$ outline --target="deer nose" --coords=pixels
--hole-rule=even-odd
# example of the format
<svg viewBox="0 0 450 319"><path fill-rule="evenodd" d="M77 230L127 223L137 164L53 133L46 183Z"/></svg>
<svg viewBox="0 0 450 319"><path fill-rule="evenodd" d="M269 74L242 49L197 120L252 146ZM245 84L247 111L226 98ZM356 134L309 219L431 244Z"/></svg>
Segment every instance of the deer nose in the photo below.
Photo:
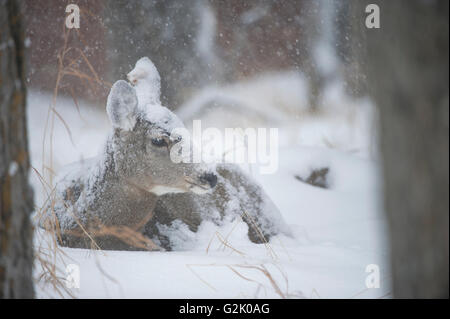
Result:
<svg viewBox="0 0 450 319"><path fill-rule="evenodd" d="M207 183L209 184L211 188L215 187L217 183L217 176L215 174L211 173L204 173L200 178L200 179L203 183Z"/></svg>

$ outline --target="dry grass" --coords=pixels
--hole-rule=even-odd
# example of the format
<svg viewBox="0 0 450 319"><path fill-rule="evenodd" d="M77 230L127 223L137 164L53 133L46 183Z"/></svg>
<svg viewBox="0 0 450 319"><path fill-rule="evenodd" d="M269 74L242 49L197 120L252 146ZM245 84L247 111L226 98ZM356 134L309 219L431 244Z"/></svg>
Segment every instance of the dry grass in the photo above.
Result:
<svg viewBox="0 0 450 319"><path fill-rule="evenodd" d="M262 289L265 293L266 298L269 290L274 291L281 299L296 298L305 298L302 293L295 293L289 292L289 281L287 275L277 263L268 263L272 266L276 268L281 275L284 281L284 284L279 283L275 278L273 270L272 272L267 268L266 264L222 264L213 263L209 264L185 264L188 268L197 278L211 289L216 292L219 290L203 278L196 272L194 271L194 267L202 268L207 267L219 267L228 269L240 279L256 284L256 289L253 298L258 298ZM266 282L249 277L251 276L249 275L258 276L258 274L263 276ZM246 270L250 270L250 275L242 273Z"/></svg>
<svg viewBox="0 0 450 319"><path fill-rule="evenodd" d="M232 233L240 223L244 223L243 216L251 223L247 223L258 235L263 243L268 255L271 259L270 265L277 269L282 276L284 284L279 283L274 277L273 272L269 271L265 264L261 263L253 264L244 263L240 264L187 264L188 269L202 282L214 291L217 292L216 288L194 271L193 267L223 267L227 268L231 271L239 278L246 281L255 283L257 285L254 298L258 297L260 291L264 290L267 296L268 290L272 290L281 298L304 298L303 293L295 293L289 292L289 281L287 275L279 262L279 258L274 249L266 239L263 233L254 220L245 210L240 217L236 219L233 226L225 237L220 232L216 231L210 240L206 250L207 255L211 249L212 243L217 238L219 242L218 250L224 251L228 248L232 253L236 253L241 257L245 258L252 255L236 248L230 243L229 239ZM267 280L266 284L243 274L241 270L250 270L255 272L255 275L262 274ZM289 254L286 255L290 258ZM286 248L282 245L284 249Z"/></svg>
<svg viewBox="0 0 450 319"><path fill-rule="evenodd" d="M63 23L63 44L57 55L57 72L51 102L48 108L44 129L44 134L42 142L42 166L39 171L36 167L32 168L33 173L37 176L46 200L41 207L35 207L36 213L36 218L38 226L45 217L45 234L35 248L35 270L37 274L36 281L40 288L47 291L51 297L54 292L60 297L74 297L72 291L66 287L65 271L57 266L59 262L65 266L68 257L58 245L58 241L62 241L61 228L54 208L57 201L62 201L55 190L54 181L55 175L53 157L54 149L53 145L55 121L59 121L63 124L72 144L74 145L72 134L69 124L57 110L57 101L64 77L71 77L71 81L80 81L90 87L96 87L109 90L111 83L102 81L83 50L75 46L69 46L69 38L74 37L79 40L80 47L84 47L82 34L76 29L67 29ZM88 228L80 222L73 210L66 206L68 212L75 220L83 236L90 239L92 249L101 250L94 237L108 235L116 237L130 245L149 250L160 249L153 242L138 232L127 227L106 227L98 223ZM69 87L69 91L79 114L80 114L79 103L73 89ZM88 11L82 11L82 13L89 15L98 21L104 29L103 21ZM89 71L88 73L81 71L80 65L86 66ZM50 219L46 215L50 212ZM114 281L113 277L109 279Z"/></svg>

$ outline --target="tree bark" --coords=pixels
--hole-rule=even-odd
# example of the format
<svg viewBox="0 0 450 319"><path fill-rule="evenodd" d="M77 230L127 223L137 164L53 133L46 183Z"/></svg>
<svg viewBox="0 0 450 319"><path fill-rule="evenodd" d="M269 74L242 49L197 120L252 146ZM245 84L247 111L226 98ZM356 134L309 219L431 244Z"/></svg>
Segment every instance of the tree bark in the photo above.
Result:
<svg viewBox="0 0 450 319"><path fill-rule="evenodd" d="M384 198L389 228L394 298L448 298L449 294L449 108L448 39L449 35L448 14L448 1L376 1L380 8L381 29L367 29L362 19L359 26L366 36L367 50L363 63L367 69L368 88L380 111L380 133L384 180ZM365 15L362 7L361 16Z"/></svg>
<svg viewBox="0 0 450 319"><path fill-rule="evenodd" d="M24 75L24 56L25 52L22 19L22 2L13 0L0 1L0 298L32 298L34 294L32 278L33 253L32 246L32 228L29 214L33 207L32 191L28 183L29 162L26 125L26 89Z"/></svg>

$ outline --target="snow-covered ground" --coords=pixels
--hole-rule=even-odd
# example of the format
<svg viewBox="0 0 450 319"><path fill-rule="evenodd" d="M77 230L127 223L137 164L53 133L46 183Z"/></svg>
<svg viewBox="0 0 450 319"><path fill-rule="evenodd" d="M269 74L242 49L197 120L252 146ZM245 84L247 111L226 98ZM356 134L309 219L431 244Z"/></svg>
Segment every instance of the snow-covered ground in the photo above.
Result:
<svg viewBox="0 0 450 319"><path fill-rule="evenodd" d="M279 167L275 174L259 175L255 169L250 170L280 210L293 234L293 238L280 235L271 239L268 245L252 244L247 237L247 225L241 221L218 227L209 223L202 224L191 245L182 251L156 252L96 251L80 249L62 248L55 259L59 270L57 274L64 279L66 264L78 264L80 271L80 287L69 289L74 296L82 298L114 297L119 298L274 298L282 297L331 298L377 298L390 296L387 249L384 243L386 232L380 202L381 193L375 144L372 107L367 101L356 101L346 98L339 86L330 87L323 100L327 111L312 116L303 110L300 116L293 116L296 100L300 106L305 97L303 91L294 85L300 80L290 75L285 78L271 77L272 83L287 80L290 84L267 87L268 80L263 78L251 84L229 86L221 90L200 92L198 101L217 94L245 104L253 97L266 101L261 114L271 114L271 109L282 103L275 122L264 120L265 125L277 125L280 129ZM88 107L86 102L80 101L79 111L71 99L58 97L53 130L51 118L47 123L50 95L31 91L28 101L29 142L33 167L48 180L50 169L42 166L43 153L48 157L52 147L53 159L51 170L57 173L63 165L96 155L102 148L110 127L105 110ZM329 167L330 189L318 188L299 181L295 175L305 176L312 168ZM379 266L381 278L379 289L367 289L366 284L366 267L372 263ZM31 182L34 187L37 207L41 206L46 196L37 173L32 171ZM59 297L51 286L40 281L37 285L38 297ZM38 229L35 244L40 253L53 251L46 249L48 237ZM188 118L195 98L179 110L184 119ZM221 116L213 116L208 114L208 123L220 122ZM38 262L35 271L37 278L42 272ZM271 92L278 97L271 100L267 92ZM221 107L216 114L226 111ZM52 146L49 137L53 131ZM43 145L44 133L48 138Z"/></svg>

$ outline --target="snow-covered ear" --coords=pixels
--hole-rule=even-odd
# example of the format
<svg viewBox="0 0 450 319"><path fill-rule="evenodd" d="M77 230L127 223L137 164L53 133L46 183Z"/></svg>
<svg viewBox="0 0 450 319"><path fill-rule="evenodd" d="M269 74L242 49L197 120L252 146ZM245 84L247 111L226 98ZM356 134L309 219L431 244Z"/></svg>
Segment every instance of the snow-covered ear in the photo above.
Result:
<svg viewBox="0 0 450 319"><path fill-rule="evenodd" d="M129 131L133 129L136 123L136 118L138 102L135 90L129 83L123 80L120 80L114 83L108 96L107 103L107 113L114 128L118 128Z"/></svg>
<svg viewBox="0 0 450 319"><path fill-rule="evenodd" d="M155 82L160 82L160 76L158 71L156 67L152 61L147 57L143 57L138 60L135 65L134 69L127 74L128 80L134 85L141 80L151 80Z"/></svg>
<svg viewBox="0 0 450 319"><path fill-rule="evenodd" d="M151 60L147 57L143 57L136 62L134 69L127 74L127 78L131 84L133 84L136 88L140 105L145 105L149 103L156 104L160 104L160 100L161 80L159 73L156 67Z"/></svg>

